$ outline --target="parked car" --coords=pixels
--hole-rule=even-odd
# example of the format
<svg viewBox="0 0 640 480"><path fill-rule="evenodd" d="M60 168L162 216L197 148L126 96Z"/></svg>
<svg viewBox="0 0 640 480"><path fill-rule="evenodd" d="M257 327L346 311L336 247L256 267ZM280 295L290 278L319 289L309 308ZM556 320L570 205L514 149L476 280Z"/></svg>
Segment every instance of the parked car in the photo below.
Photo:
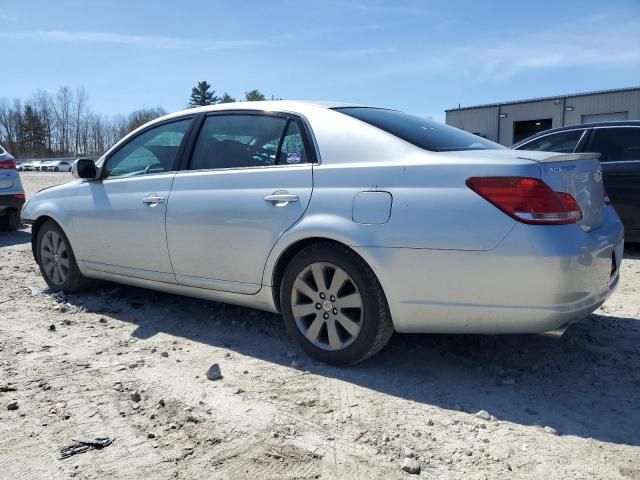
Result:
<svg viewBox="0 0 640 480"><path fill-rule="evenodd" d="M71 293L84 287L87 278L98 278L185 295L244 305L282 314L288 331L314 358L338 365L364 360L382 348L394 332L477 333L528 333L560 331L598 308L616 287L623 248L623 229L615 210L606 204L597 155L513 151L482 138L436 122L392 110L334 104L277 101L224 104L183 111L154 120L125 137L98 160L78 159L72 172L81 180L41 191L24 206L23 220L33 225L33 253L47 284L53 289Z"/></svg>
<svg viewBox="0 0 640 480"><path fill-rule="evenodd" d="M22 161L17 167L18 170L21 171L32 171L33 169L33 162L31 161Z"/></svg>
<svg viewBox="0 0 640 480"><path fill-rule="evenodd" d="M72 167L72 162L68 160L53 160L42 162L41 167L40 166L41 171L58 172L70 172Z"/></svg>
<svg viewBox="0 0 640 480"><path fill-rule="evenodd" d="M611 202L622 220L625 230L626 242L640 242L640 121L617 121L585 124L553 129L541 132L513 146L517 150L532 150L568 153L594 152L599 153L603 172L605 187Z"/></svg>
<svg viewBox="0 0 640 480"><path fill-rule="evenodd" d="M0 231L15 230L21 226L20 211L25 201L25 195L17 169L15 160L0 144Z"/></svg>

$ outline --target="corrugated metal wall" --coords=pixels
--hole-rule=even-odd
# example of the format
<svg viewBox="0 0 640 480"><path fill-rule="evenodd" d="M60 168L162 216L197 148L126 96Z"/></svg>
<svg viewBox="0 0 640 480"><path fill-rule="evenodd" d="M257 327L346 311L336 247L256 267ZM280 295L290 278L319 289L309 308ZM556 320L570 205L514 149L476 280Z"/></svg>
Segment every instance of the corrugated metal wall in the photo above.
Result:
<svg viewBox="0 0 640 480"><path fill-rule="evenodd" d="M640 120L640 88L632 90L562 97L518 103L499 104L482 107L450 110L446 111L446 123L469 132L476 133L507 146L513 145L513 138L514 122L552 118L552 128L563 126L563 111L564 113L564 126L583 123L583 116L610 113L627 112L627 120ZM499 118L501 114L506 117Z"/></svg>

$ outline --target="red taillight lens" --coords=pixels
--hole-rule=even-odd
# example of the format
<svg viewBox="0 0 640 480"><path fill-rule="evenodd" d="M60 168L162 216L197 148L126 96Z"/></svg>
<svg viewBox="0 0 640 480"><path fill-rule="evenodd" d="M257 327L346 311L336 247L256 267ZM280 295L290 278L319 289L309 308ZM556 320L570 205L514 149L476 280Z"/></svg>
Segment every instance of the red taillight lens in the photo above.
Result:
<svg viewBox="0 0 640 480"><path fill-rule="evenodd" d="M19 199L26 199L25 194L14 194L13 197Z"/></svg>
<svg viewBox="0 0 640 480"><path fill-rule="evenodd" d="M472 177L467 180L467 186L482 197L504 212L521 222L532 224L565 224L574 223L582 219L582 212L575 198L566 192L555 192L541 180L527 177Z"/></svg>
<svg viewBox="0 0 640 480"><path fill-rule="evenodd" d="M16 164L15 160L11 159L7 160L0 161L0 169L16 169Z"/></svg>

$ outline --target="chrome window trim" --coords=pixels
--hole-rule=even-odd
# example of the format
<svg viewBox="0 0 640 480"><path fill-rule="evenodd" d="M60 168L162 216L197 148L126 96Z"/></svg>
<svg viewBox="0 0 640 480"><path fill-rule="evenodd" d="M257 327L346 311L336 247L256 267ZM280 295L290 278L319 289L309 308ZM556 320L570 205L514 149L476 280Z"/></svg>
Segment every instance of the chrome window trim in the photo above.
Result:
<svg viewBox="0 0 640 480"><path fill-rule="evenodd" d="M601 161L602 164L611 165L623 165L636 164L640 164L640 160L626 160L628 161L621 160L617 160L615 161Z"/></svg>
<svg viewBox="0 0 640 480"><path fill-rule="evenodd" d="M274 168L291 168L312 167L318 164L309 162L302 164L284 164L268 165L258 166L236 167L226 167L206 169L202 169L192 170L186 169L180 170L175 173L178 175L187 173L210 172L215 172L234 171L257 170L267 169Z"/></svg>

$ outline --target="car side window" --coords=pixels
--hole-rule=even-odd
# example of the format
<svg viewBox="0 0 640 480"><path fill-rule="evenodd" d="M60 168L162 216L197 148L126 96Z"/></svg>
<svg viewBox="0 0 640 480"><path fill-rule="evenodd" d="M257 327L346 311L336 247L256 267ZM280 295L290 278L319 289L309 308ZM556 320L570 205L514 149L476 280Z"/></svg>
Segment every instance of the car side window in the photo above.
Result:
<svg viewBox="0 0 640 480"><path fill-rule="evenodd" d="M138 135L120 148L111 156L107 159L105 179L136 176L171 171L180 146L193 119L189 118L160 125L152 128Z"/></svg>
<svg viewBox="0 0 640 480"><path fill-rule="evenodd" d="M306 156L302 147L302 138L295 122L282 117L265 115L237 114L209 115L205 120L195 145L189 168L191 170L235 168L267 166L283 163L300 163L306 161ZM280 161L285 151L284 161ZM282 153L278 156L278 148Z"/></svg>
<svg viewBox="0 0 640 480"><path fill-rule="evenodd" d="M565 153L573 153L578 143L584 132L584 128L580 130L573 130L547 135L533 140L518 147L517 150L524 150L545 151Z"/></svg>
<svg viewBox="0 0 640 480"><path fill-rule="evenodd" d="M640 128L632 127L612 127L608 128L596 128L593 133L593 139L587 149L589 151L601 153L600 161L604 162L615 161L621 161L640 160Z"/></svg>

